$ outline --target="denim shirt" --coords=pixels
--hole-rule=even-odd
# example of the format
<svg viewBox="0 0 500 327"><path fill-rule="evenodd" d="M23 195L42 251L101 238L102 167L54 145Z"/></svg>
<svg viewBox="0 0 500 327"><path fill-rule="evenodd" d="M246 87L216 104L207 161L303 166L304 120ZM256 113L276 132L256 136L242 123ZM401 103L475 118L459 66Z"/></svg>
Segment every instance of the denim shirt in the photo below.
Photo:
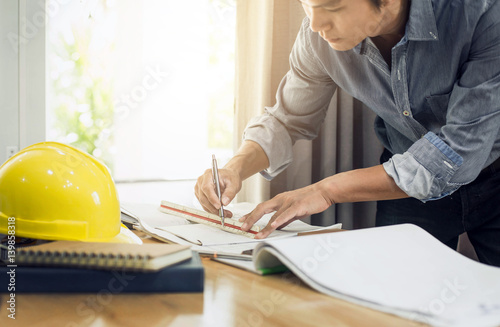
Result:
<svg viewBox="0 0 500 327"><path fill-rule="evenodd" d="M292 160L292 145L299 139L311 139L317 136L333 93L339 87L364 103L376 113L375 132L383 144L394 156L382 165L399 187L410 196L424 201L441 198L452 193L462 185L472 182L484 167L500 157L500 0L413 0L404 37L392 49L392 64L390 68L369 37L349 51L336 51L309 27L309 20L305 18L290 56L290 69L278 87L275 106L266 108L266 112L248 123L243 139L258 142L269 157L270 167L262 173L268 180L280 173Z"/></svg>

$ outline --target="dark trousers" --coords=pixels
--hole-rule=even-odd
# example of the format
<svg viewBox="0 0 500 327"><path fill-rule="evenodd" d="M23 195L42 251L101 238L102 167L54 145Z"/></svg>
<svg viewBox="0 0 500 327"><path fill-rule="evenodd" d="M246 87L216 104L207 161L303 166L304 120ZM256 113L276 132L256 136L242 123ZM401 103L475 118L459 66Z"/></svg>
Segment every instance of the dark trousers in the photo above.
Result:
<svg viewBox="0 0 500 327"><path fill-rule="evenodd" d="M500 267L500 169L495 165L491 165L483 170L476 180L469 184L461 187L451 195L441 199L424 203L414 198L410 198L397 200L379 201L377 205L376 226L380 226L407 223L411 223L419 226L453 249L457 249L458 237L461 233L466 232L475 250L479 260L484 263ZM381 158L382 162L391 155L386 150Z"/></svg>

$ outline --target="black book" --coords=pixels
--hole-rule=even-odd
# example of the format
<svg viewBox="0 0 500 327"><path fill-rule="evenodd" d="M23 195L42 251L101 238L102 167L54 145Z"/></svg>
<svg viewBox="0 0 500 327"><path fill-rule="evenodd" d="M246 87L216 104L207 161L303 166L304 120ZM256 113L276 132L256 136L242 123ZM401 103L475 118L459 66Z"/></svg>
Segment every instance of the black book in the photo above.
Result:
<svg viewBox="0 0 500 327"><path fill-rule="evenodd" d="M204 269L198 253L193 253L192 258L188 260L165 268L155 272L139 272L120 269L110 270L102 270L56 267L30 267L24 266L10 267L0 266L0 293L94 293L106 290L113 294L126 293L170 293L203 292L204 282Z"/></svg>

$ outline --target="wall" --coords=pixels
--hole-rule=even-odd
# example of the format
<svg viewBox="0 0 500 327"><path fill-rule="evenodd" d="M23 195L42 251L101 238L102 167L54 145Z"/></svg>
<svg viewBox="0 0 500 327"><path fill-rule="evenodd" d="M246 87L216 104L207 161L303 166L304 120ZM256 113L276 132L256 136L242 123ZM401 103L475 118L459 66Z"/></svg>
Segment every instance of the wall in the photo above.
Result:
<svg viewBox="0 0 500 327"><path fill-rule="evenodd" d="M18 5L17 1L0 1L0 99L0 164L4 162L7 158L6 151L8 146L12 146L19 147L19 133L18 90L19 83L18 72L18 49L13 46L8 36L13 36L18 34Z"/></svg>
<svg viewBox="0 0 500 327"><path fill-rule="evenodd" d="M0 163L4 162L9 155L8 150L19 150L31 144L45 140L45 41L45 30L46 20L51 14L45 7L45 1L36 1L21 0L17 1L0 1L0 8L0 158Z"/></svg>

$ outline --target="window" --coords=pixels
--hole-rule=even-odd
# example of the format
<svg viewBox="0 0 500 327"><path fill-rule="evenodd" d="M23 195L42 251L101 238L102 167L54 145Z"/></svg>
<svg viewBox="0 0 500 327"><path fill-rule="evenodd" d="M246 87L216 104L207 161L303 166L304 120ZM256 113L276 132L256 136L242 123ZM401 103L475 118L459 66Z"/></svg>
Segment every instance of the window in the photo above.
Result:
<svg viewBox="0 0 500 327"><path fill-rule="evenodd" d="M72 144L104 161L110 169L116 181L134 180L193 179L210 166L211 153L217 154L220 166L232 156L232 138L234 95L235 0L146 0L142 1L128 0L65 1L49 18L47 25L47 139Z"/></svg>

